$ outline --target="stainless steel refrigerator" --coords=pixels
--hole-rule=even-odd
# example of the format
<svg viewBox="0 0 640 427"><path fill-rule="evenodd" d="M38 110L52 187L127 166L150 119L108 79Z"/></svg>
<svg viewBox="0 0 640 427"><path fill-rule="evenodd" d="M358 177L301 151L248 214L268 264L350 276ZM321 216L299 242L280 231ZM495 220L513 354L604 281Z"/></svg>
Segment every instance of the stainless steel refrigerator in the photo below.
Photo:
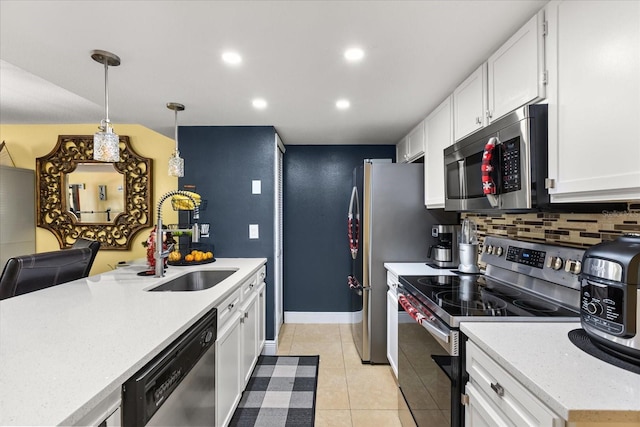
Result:
<svg viewBox="0 0 640 427"><path fill-rule="evenodd" d="M352 318L352 333L356 347L363 362L375 364L388 364L386 352L386 299L387 287L385 262L427 262L427 250L434 240L430 233L432 224L457 224L458 214L441 210L427 210L424 204L424 164L403 164L366 160L364 164L354 169L352 195L349 204L349 240L352 259L352 273L349 278Z"/></svg>

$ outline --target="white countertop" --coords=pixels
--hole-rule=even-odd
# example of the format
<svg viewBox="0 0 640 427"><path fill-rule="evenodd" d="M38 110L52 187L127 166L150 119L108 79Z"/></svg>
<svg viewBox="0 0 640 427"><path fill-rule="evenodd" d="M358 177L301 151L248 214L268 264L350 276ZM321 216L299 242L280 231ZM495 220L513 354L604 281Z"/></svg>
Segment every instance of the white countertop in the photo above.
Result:
<svg viewBox="0 0 640 427"><path fill-rule="evenodd" d="M394 262L392 263L384 263L385 268L398 276L423 276L446 275L456 275L450 269L440 269L429 266L424 263L400 263Z"/></svg>
<svg viewBox="0 0 640 427"><path fill-rule="evenodd" d="M627 371L604 362L582 351L571 342L567 335L569 331L580 328L580 323L472 323L462 322L461 327L462 332L508 371L514 377L559 415L568 421L617 422L640 423L640 375Z"/></svg>
<svg viewBox="0 0 640 427"><path fill-rule="evenodd" d="M0 425L71 425L76 423L94 407L120 388L121 384L225 297L241 282L249 278L267 261L263 258L218 259L213 263L190 267L169 267L164 278L142 277L135 275L146 268L140 265L123 268L39 291L0 301ZM236 273L210 289L192 292L146 292L144 291L190 271L236 269Z"/></svg>

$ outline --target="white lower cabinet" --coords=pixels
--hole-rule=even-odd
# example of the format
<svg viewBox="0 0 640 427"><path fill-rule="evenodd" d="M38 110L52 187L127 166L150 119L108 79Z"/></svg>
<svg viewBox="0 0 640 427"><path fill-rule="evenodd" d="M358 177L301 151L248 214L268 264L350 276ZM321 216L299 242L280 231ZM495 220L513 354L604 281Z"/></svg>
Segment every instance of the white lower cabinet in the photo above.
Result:
<svg viewBox="0 0 640 427"><path fill-rule="evenodd" d="M397 290L398 278L390 272L387 272L387 282L389 289L387 293L387 357L391 367L397 379L398 375L398 307Z"/></svg>
<svg viewBox="0 0 640 427"><path fill-rule="evenodd" d="M237 290L233 295L218 306L218 331L216 343L215 382L216 406L216 426L220 427L228 425L242 393L240 374L241 364L240 356L241 352L241 336L240 323L241 315L237 308L240 298L240 294Z"/></svg>
<svg viewBox="0 0 640 427"><path fill-rule="evenodd" d="M250 377L265 343L266 335L265 331L266 297L265 293L266 285L264 281L266 271L264 265L251 279L247 280L233 293L217 306L218 324L218 333L216 343L215 387L216 397L216 427L224 427L228 425L239 402L243 391Z"/></svg>
<svg viewBox="0 0 640 427"><path fill-rule="evenodd" d="M254 291L242 305L240 310L241 318L241 360L242 387L244 388L249 380L254 366L258 356L258 318L259 314L258 295Z"/></svg>
<svg viewBox="0 0 640 427"><path fill-rule="evenodd" d="M492 426L560 427L565 425L564 420L550 409L529 390L513 377L494 360L476 345L471 340L466 343L466 369L469 375L469 380L465 388L468 401L465 405L465 427Z"/></svg>
<svg viewBox="0 0 640 427"><path fill-rule="evenodd" d="M261 354L264 348L266 340L266 284L264 281L258 285L258 313L258 348L257 352L258 356Z"/></svg>

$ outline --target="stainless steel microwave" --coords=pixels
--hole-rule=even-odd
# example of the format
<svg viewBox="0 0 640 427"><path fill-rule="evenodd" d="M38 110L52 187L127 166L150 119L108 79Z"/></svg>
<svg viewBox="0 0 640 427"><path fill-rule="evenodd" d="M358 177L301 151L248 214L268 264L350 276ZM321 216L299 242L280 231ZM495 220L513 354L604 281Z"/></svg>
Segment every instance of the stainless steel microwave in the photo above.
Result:
<svg viewBox="0 0 640 427"><path fill-rule="evenodd" d="M549 195L544 183L547 177L548 148L547 105L541 104L522 107L444 150L445 190L445 210L454 211L485 211L494 210L511 211L536 210L549 205Z"/></svg>

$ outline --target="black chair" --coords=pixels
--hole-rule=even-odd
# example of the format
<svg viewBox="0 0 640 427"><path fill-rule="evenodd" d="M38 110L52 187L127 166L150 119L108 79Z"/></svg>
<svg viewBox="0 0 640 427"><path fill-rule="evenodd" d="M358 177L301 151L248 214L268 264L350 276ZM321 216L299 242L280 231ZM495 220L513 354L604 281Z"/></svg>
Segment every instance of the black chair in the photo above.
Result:
<svg viewBox="0 0 640 427"><path fill-rule="evenodd" d="M87 277L89 274L98 251L100 247L100 242L79 237L72 246L72 248L90 248L92 251L92 255L90 261L88 265L85 273L83 277Z"/></svg>
<svg viewBox="0 0 640 427"><path fill-rule="evenodd" d="M71 249L12 257L8 260L0 278L0 300L47 288L56 285L85 277L94 256L91 248L71 248Z"/></svg>

